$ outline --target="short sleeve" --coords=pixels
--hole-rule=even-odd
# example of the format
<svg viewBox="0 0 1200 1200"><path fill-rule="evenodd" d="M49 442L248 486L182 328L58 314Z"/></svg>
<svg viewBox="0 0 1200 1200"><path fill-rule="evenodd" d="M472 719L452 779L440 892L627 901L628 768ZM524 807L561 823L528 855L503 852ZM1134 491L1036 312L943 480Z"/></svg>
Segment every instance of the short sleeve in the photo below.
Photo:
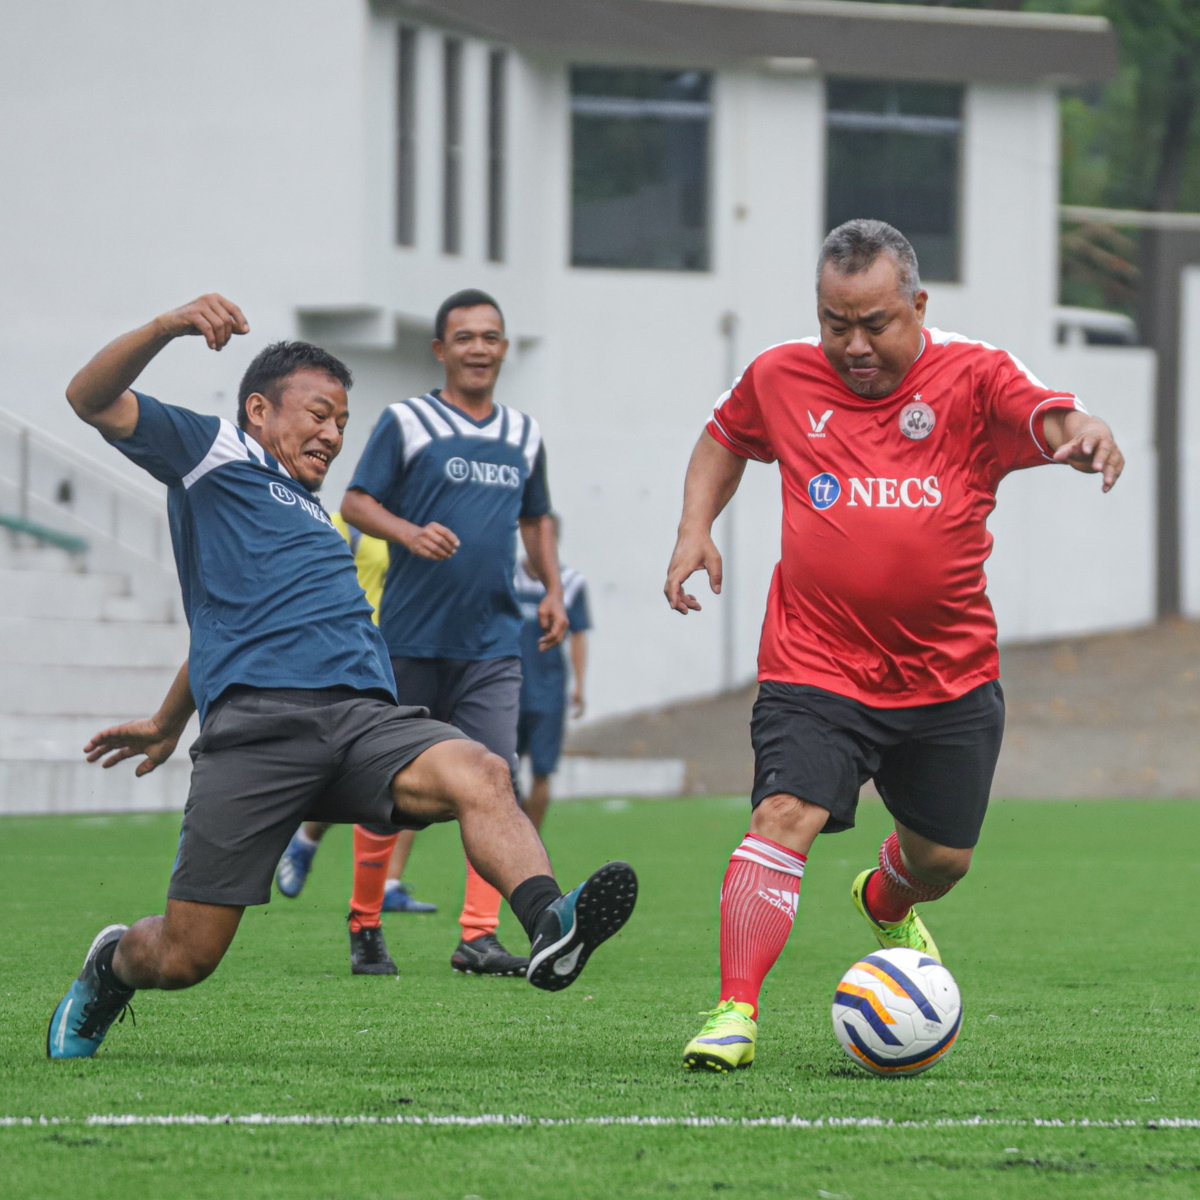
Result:
<svg viewBox="0 0 1200 1200"><path fill-rule="evenodd" d="M390 409L385 409L374 427L355 469L348 489L362 491L386 506L404 470L404 451L403 434L400 422Z"/></svg>
<svg viewBox="0 0 1200 1200"><path fill-rule="evenodd" d="M718 399L712 416L706 427L708 434L738 457L773 463L776 458L762 414L758 391L761 355L747 367L729 390Z"/></svg>
<svg viewBox="0 0 1200 1200"><path fill-rule="evenodd" d="M590 611L586 584L580 581L578 588L567 610L569 631L574 634L585 632L591 628Z"/></svg>
<svg viewBox="0 0 1200 1200"><path fill-rule="evenodd" d="M546 454L544 444L539 444L534 463L524 488L519 516L524 519L544 517L550 513L551 507L547 477Z"/></svg>
<svg viewBox="0 0 1200 1200"><path fill-rule="evenodd" d="M133 434L127 438L113 441L111 445L166 486L178 486L206 456L219 434L221 423L219 417L197 414L189 410L165 404L146 394L135 392L139 407L138 423Z"/></svg>
<svg viewBox="0 0 1200 1200"><path fill-rule="evenodd" d="M1044 422L1046 414L1052 411L1086 411L1074 393L1049 389L1018 359L1007 352L996 350L994 363L988 376L985 397L989 436L1003 473L1051 461L1052 453L1045 439Z"/></svg>

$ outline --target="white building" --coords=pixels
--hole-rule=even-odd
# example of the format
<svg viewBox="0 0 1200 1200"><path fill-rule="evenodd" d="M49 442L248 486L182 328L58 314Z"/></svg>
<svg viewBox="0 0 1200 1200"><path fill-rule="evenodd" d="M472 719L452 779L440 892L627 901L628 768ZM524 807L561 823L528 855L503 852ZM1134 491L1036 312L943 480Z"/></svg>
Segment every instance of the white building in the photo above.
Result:
<svg viewBox="0 0 1200 1200"><path fill-rule="evenodd" d="M670 613L661 594L689 453L715 398L742 364L768 344L815 332L813 262L826 228L849 216L886 216L914 238L930 293L930 322L1013 349L1046 381L1074 389L1114 424L1130 459L1126 478L1111 496L1066 469L1034 471L1004 484L990 579L1003 635L1014 639L1138 624L1153 618L1152 355L1141 349L1058 348L1052 341L1057 284L1058 85L1112 75L1116 41L1102 20L798 0L215 0L200 6L178 0L63 1L15 7L0 50L2 352L12 413L119 471L124 465L70 414L61 393L72 372L107 338L203 291L221 290L247 311L253 333L217 356L197 342L170 347L143 377L146 389L172 401L231 416L239 373L265 341L293 335L320 342L346 359L357 375L347 447L326 488L335 508L366 435L385 404L439 382L429 347L432 312L451 290L478 285L500 298L513 344L498 398L534 412L546 432L553 497L565 520L564 556L590 578L596 626L591 713L597 717L709 692L751 677L766 587L778 547L778 480L773 470L752 469L717 534L729 566L725 594L685 621Z"/></svg>

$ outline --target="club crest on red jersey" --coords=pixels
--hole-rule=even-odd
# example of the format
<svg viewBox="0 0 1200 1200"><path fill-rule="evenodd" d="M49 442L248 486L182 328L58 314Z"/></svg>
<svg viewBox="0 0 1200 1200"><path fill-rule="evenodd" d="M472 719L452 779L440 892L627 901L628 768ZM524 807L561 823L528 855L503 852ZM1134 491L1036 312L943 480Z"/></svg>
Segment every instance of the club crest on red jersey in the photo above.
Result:
<svg viewBox="0 0 1200 1200"><path fill-rule="evenodd" d="M933 430L936 423L936 417L931 407L922 401L920 393L916 393L911 402L901 410L899 421L901 432L907 437L913 440L924 440Z"/></svg>

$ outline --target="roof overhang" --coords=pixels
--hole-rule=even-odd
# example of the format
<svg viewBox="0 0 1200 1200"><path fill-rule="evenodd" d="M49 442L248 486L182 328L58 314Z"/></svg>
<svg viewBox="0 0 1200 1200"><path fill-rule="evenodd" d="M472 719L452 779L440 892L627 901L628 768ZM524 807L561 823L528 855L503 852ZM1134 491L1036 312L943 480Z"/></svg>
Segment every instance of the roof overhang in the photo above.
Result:
<svg viewBox="0 0 1200 1200"><path fill-rule="evenodd" d="M953 82L1030 83L1069 85L1113 79L1118 67L1118 41L1109 23L1101 18L851 2L847 0L374 0L378 9L428 21L529 51L588 60L701 66L758 61L775 67L794 59L825 75Z"/></svg>

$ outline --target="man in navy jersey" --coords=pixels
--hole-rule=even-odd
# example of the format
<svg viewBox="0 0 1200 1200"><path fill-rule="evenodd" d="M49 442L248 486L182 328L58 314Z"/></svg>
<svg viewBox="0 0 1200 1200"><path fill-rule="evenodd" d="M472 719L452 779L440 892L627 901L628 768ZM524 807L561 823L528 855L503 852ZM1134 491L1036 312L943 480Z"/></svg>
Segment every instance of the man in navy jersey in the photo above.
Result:
<svg viewBox="0 0 1200 1200"><path fill-rule="evenodd" d="M487 747L515 769L520 670L520 610L512 590L518 529L532 570L547 590L539 606L543 650L560 644L567 629L541 432L534 418L496 401L493 394L508 347L502 313L493 297L472 288L454 294L441 304L435 318L432 351L445 370L443 387L388 405L370 436L342 504L341 514L351 525L392 544L379 616L402 703L419 705ZM454 971L506 977L526 973L527 959L509 953L497 938L501 894L468 863L460 942L450 958ZM351 908L352 959L357 934L379 928L387 861L397 835L393 830L359 826L355 832L355 882Z"/></svg>
<svg viewBox="0 0 1200 1200"><path fill-rule="evenodd" d="M913 904L938 899L967 873L983 821L1004 726L997 635L982 568L992 545L986 525L1000 480L1011 471L1054 461L1102 476L1105 493L1114 485L1125 463L1108 426L1087 413L1074 394L1046 388L1014 357L987 344L924 327L926 301L912 247L898 231L880 221L854 220L829 233L818 260L818 337L778 345L758 355L719 402L692 455L686 478L683 514L664 589L669 605L683 615L701 606L684 588L689 575L704 568L715 593L722 589L722 561L710 532L750 460L780 463L784 501L782 556L772 578L759 655L760 689L750 726L756 761L750 830L732 854L721 895L721 989L718 1006L684 1052L684 1067L725 1071L753 1064L760 990L794 924L807 857L817 834L852 827L859 789L872 778L895 823L874 868L853 881L851 899L883 947L910 947L939 959L938 950Z"/></svg>
<svg viewBox="0 0 1200 1200"><path fill-rule="evenodd" d="M541 829L550 801L550 782L561 756L567 708L568 669L562 645L548 649L540 649L542 630L538 612L546 589L533 574L527 559L519 562L514 579L514 590L523 616L520 639L522 675L519 705L517 755L530 758L532 781L524 809L537 829ZM560 564L565 606L568 618L570 663L570 702L573 717L581 717L585 706L587 658L587 632L591 626L586 580L576 569ZM557 542L562 530L557 514L551 514Z"/></svg>
<svg viewBox="0 0 1200 1200"><path fill-rule="evenodd" d="M199 711L202 732L192 748L193 774L165 915L107 927L92 941L82 971L51 1017L46 1046L51 1059L91 1057L137 988L179 989L196 984L213 972L232 941L246 905L267 903L278 857L303 817L413 828L458 819L466 853L506 896L532 939L529 982L556 991L573 981L591 951L629 918L637 883L627 864L608 864L568 896L561 896L538 836L515 802L507 763L420 709L398 707L386 648L374 625L349 550L315 495L342 445L351 375L337 359L306 343L276 343L251 362L239 389L238 424L171 406L130 389L147 364L173 339L198 334L216 351L249 327L237 305L209 294L120 337L99 352L73 379L66 394L74 410L125 455L167 486L173 545L191 634L190 656L156 718L112 731L108 746L118 759L142 751L152 763L168 754L194 707Z"/></svg>

